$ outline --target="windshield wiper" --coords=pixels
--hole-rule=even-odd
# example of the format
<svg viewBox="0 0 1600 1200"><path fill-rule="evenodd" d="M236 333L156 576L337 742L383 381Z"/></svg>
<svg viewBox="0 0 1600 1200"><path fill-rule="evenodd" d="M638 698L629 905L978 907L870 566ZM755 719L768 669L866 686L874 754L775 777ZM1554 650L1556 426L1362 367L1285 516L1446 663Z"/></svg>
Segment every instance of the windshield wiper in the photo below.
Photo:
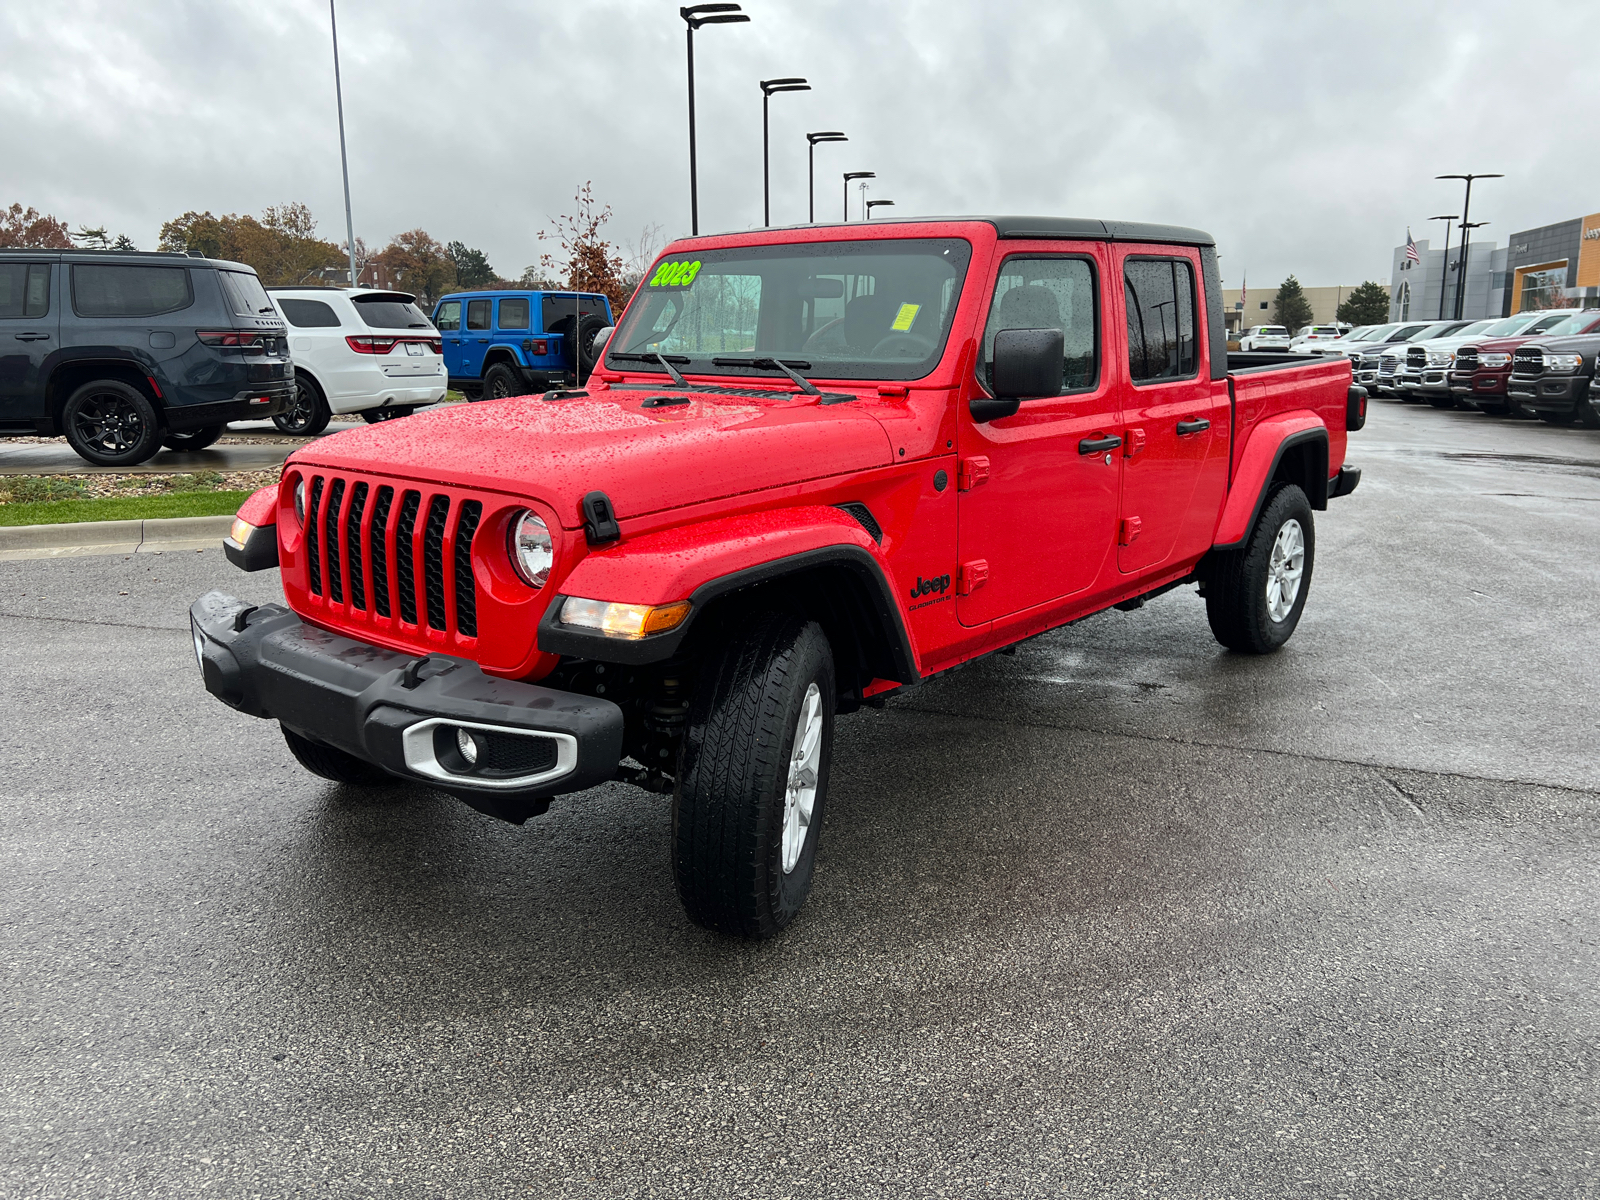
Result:
<svg viewBox="0 0 1600 1200"><path fill-rule="evenodd" d="M750 359L723 357L717 357L712 360L713 366L747 366L759 369L780 371L797 384L805 394L816 396L822 394L817 387L790 367L811 369L812 365L809 361L799 360L782 361L775 358L758 358Z"/></svg>
<svg viewBox="0 0 1600 1200"><path fill-rule="evenodd" d="M679 371L671 364L675 362L688 363L692 360L688 356L674 355L670 356L658 352L650 353L612 352L607 356L614 359L650 363L659 363L672 379L676 385L687 388L690 386Z"/></svg>

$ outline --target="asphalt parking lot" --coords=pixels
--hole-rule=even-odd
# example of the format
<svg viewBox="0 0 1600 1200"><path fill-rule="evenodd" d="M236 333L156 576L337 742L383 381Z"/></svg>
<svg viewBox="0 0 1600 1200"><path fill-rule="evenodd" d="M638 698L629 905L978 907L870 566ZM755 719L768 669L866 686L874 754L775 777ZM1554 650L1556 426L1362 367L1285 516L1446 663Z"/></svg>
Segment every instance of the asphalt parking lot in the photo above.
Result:
<svg viewBox="0 0 1600 1200"><path fill-rule="evenodd" d="M239 575L215 552L0 564L7 709L0 870L4 1019L0 1024L0 1193L8 1197L428 1197L603 1196L1567 1197L1600 1195L1600 891L1596 591L1600 584L1600 434L1378 403L1349 456L1366 470L1360 490L1319 516L1316 571L1304 623L1284 653L1250 661L1217 647L1192 588L1040 639L841 722L815 892L796 926L771 944L732 943L686 925L669 879L666 801L616 784L564 800L524 829L494 822L428 790L344 790L301 772L272 726L231 713L202 692L187 635L187 603L213 585L256 601L276 598L276 577Z"/></svg>

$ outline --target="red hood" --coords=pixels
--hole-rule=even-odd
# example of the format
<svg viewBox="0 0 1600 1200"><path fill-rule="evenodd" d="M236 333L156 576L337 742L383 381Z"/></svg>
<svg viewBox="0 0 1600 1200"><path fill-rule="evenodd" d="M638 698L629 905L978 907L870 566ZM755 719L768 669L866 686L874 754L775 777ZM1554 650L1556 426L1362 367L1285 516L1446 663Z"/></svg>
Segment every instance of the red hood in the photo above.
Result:
<svg viewBox="0 0 1600 1200"><path fill-rule="evenodd" d="M442 483L541 499L552 506L569 528L578 528L580 498L590 491L605 490L621 519L836 474L887 465L894 460L890 438L869 408L878 398L829 405L777 391L773 399L688 393L689 403L649 409L640 404L655 396L687 394L613 388L584 398L550 401L530 396L477 404L458 404L325 437L295 453L289 462Z"/></svg>

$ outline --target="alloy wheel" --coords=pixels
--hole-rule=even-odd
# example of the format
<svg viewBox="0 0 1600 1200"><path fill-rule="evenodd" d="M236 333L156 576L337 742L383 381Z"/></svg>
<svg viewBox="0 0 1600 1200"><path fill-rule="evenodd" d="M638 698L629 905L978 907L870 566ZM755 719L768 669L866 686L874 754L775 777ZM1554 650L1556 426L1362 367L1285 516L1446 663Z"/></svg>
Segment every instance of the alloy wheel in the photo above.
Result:
<svg viewBox="0 0 1600 1200"><path fill-rule="evenodd" d="M73 418L76 433L85 444L108 455L120 455L132 449L148 433L145 418L127 397L113 392L94 394L79 406Z"/></svg>
<svg viewBox="0 0 1600 1200"><path fill-rule="evenodd" d="M781 866L785 874L792 873L800 859L813 817L820 764L823 721L821 694L817 683L811 682L803 700L794 738L784 803Z"/></svg>
<svg viewBox="0 0 1600 1200"><path fill-rule="evenodd" d="M1275 539L1268 565L1266 585L1266 603L1269 617L1275 622L1283 622L1292 611L1299 594L1303 576L1305 552L1305 536L1299 521L1291 518L1281 526Z"/></svg>

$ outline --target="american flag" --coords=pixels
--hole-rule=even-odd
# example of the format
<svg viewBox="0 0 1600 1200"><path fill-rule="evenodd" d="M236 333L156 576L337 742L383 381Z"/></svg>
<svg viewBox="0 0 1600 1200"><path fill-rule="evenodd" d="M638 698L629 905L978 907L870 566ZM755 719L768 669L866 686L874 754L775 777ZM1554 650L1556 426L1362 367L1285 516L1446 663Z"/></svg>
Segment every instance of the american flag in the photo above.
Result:
<svg viewBox="0 0 1600 1200"><path fill-rule="evenodd" d="M1420 263L1420 255L1411 234L1411 232L1408 227L1407 236L1407 241L1405 251L1405 257L1409 262Z"/></svg>
<svg viewBox="0 0 1600 1200"><path fill-rule="evenodd" d="M1240 298L1241 308L1248 304L1247 270L1242 276L1241 296Z"/></svg>

